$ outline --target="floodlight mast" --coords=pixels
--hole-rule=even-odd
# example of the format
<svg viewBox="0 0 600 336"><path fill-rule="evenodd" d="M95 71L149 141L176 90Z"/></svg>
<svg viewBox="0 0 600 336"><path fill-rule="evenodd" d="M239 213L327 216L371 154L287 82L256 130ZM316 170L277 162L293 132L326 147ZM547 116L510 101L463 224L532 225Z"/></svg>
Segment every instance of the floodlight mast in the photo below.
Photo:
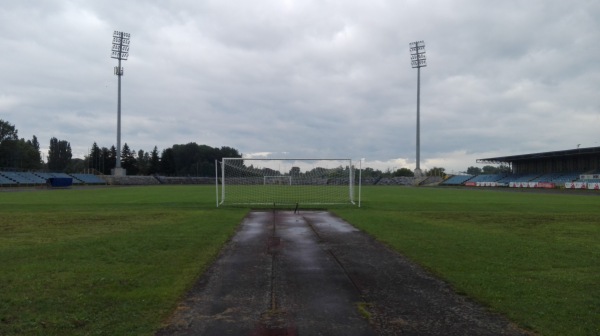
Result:
<svg viewBox="0 0 600 336"><path fill-rule="evenodd" d="M422 172L420 168L420 68L426 66L425 45L424 41L419 41L409 43L410 48L411 58L411 62L412 68L417 68L418 72L417 85L417 112L416 135L416 167L414 173L415 176L418 177L422 176Z"/></svg>
<svg viewBox="0 0 600 336"><path fill-rule="evenodd" d="M129 51L130 34L118 31L114 31L113 35L112 52L111 58L118 59L118 66L114 68L114 72L118 77L118 92L117 115L117 143L116 154L115 175L119 175L122 173L121 168L121 78L124 73L121 63L122 60L127 60Z"/></svg>

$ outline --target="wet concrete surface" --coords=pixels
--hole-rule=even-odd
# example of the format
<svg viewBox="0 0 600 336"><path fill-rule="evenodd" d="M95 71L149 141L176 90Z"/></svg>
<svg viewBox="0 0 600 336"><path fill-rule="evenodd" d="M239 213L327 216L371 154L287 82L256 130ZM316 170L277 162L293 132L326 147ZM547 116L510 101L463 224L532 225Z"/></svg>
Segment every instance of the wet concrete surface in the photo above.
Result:
<svg viewBox="0 0 600 336"><path fill-rule="evenodd" d="M342 220L324 211L302 212L249 212L236 234L223 250L219 257L188 294L166 325L155 335L249 335L254 336L309 335L528 335L502 317L491 313L467 299L454 293L449 286Z"/></svg>

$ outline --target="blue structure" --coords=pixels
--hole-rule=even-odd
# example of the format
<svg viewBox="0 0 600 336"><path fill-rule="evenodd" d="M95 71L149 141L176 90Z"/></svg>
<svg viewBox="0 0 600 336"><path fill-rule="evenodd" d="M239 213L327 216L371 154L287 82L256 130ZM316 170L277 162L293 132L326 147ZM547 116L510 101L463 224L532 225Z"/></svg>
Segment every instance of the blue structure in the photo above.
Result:
<svg viewBox="0 0 600 336"><path fill-rule="evenodd" d="M57 177L52 177L48 179L47 180L47 185L51 187L70 187L73 183L73 178Z"/></svg>

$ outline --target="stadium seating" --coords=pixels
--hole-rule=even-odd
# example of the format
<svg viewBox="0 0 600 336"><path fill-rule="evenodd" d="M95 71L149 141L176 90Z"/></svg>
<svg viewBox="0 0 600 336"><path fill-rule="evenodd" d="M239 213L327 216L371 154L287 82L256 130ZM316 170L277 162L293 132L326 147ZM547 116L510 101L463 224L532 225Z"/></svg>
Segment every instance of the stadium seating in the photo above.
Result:
<svg viewBox="0 0 600 336"><path fill-rule="evenodd" d="M551 173L542 175L531 181L536 182L549 182L554 183L560 185L566 182L571 182L579 180L580 172L573 172L571 173Z"/></svg>
<svg viewBox="0 0 600 336"><path fill-rule="evenodd" d="M389 178L385 177L380 179L377 183L377 185L414 185L415 181L415 177L406 177L402 176L400 177L393 177Z"/></svg>
<svg viewBox="0 0 600 336"><path fill-rule="evenodd" d="M510 174L497 181L499 183L522 182L529 182L537 178L540 174Z"/></svg>
<svg viewBox="0 0 600 336"><path fill-rule="evenodd" d="M581 174L590 175L597 175L597 172L581 172L534 174L494 174L468 175L454 175L444 181L439 177L430 177L419 179L412 177L383 177L383 176L363 178L362 185L385 185L412 186L416 183L423 185L459 186L467 183L492 182L489 186L508 187L511 182L531 182L554 183L556 187L563 187L566 182L577 182L600 183L600 178L580 180ZM211 184L215 183L214 177L169 177L156 175L152 176L99 176L92 174L74 174L43 172L28 172L0 171L0 187L33 186L46 185L48 180L52 178L71 178L74 185L138 185L179 184L186 185L193 184ZM303 180L301 184L312 185L337 184L348 185L348 179L317 178L310 180ZM234 178L229 178L229 183L250 184L264 184L264 180L261 176L257 178L244 178L238 181Z"/></svg>
<svg viewBox="0 0 600 336"><path fill-rule="evenodd" d="M77 174L71 174L70 176L79 181L81 181L78 183L91 184L106 184L106 181L104 180L100 177L92 174L87 174L79 173ZM74 183L76 183L75 181L74 179Z"/></svg>
<svg viewBox="0 0 600 336"><path fill-rule="evenodd" d="M32 172L21 172L17 174L19 174L25 178L31 181L35 184L42 184L46 183L46 179L42 178L38 176Z"/></svg>
<svg viewBox="0 0 600 336"><path fill-rule="evenodd" d="M6 186L15 185L18 183L5 176L0 172L0 186Z"/></svg>
<svg viewBox="0 0 600 336"><path fill-rule="evenodd" d="M544 174L537 177L530 181L533 182L553 182L557 179L561 177L564 174L560 173L547 173L549 174Z"/></svg>
<svg viewBox="0 0 600 336"><path fill-rule="evenodd" d="M502 178L506 176L507 175L501 174L481 174L483 175L478 175L473 178L474 179L469 180L469 182L497 182L501 180Z"/></svg>
<svg viewBox="0 0 600 336"><path fill-rule="evenodd" d="M559 184L563 184L563 186L565 182L571 182L579 180L580 174L582 173L578 172L574 172L570 173L564 174L554 179L552 182Z"/></svg>
<svg viewBox="0 0 600 336"><path fill-rule="evenodd" d="M65 173L60 173L40 172L33 172L33 174L42 179L45 181L52 178L72 178L73 180L73 184L79 184L83 183L79 180Z"/></svg>
<svg viewBox="0 0 600 336"><path fill-rule="evenodd" d="M30 176L27 174L25 174L17 172L2 172L1 174L7 178L13 181L17 184L24 185L34 185L35 183L34 181L28 178Z"/></svg>
<svg viewBox="0 0 600 336"><path fill-rule="evenodd" d="M474 177L473 175L454 175L441 183L441 185L461 185L468 181Z"/></svg>
<svg viewBox="0 0 600 336"><path fill-rule="evenodd" d="M90 174L73 174L71 175L64 173L36 172L24 172L4 171L0 171L0 186L30 186L45 185L50 178L72 178L73 184L106 184L106 181L96 175Z"/></svg>
<svg viewBox="0 0 600 336"><path fill-rule="evenodd" d="M153 176L105 176L106 182L111 185L156 185L161 183Z"/></svg>

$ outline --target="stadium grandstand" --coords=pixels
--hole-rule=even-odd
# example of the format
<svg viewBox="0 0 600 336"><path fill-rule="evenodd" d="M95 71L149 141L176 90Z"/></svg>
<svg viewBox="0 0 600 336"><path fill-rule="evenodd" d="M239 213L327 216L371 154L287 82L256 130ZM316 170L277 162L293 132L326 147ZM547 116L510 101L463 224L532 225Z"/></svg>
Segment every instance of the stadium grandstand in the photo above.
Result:
<svg viewBox="0 0 600 336"><path fill-rule="evenodd" d="M171 184L215 184L214 177L171 177L154 175L148 176L115 176L87 173L74 173L70 174L64 173L40 172L25 172L5 170L0 170L0 187L33 187L51 185L52 179L70 179L73 186L106 185L148 185Z"/></svg>
<svg viewBox="0 0 600 336"><path fill-rule="evenodd" d="M478 159L476 163L485 164L498 164L509 167L510 173L470 175L466 174L447 176L445 180L438 176L432 176L419 178L411 177L369 177L362 180L362 185L387 185L404 186L427 185L456 186L490 187L587 189L600 190L600 147L593 147L558 151ZM0 170L0 187L42 186L48 185L52 178L71 179L74 186L99 185L138 185L189 184L208 185L216 183L214 177L171 177L155 175L147 176L115 176L87 173L69 174L65 173L8 171Z"/></svg>
<svg viewBox="0 0 600 336"><path fill-rule="evenodd" d="M71 174L61 173L39 172L0 171L0 187L8 187L37 186L48 185L50 180L57 179L70 179L73 185L103 185L108 183L100 177L93 174Z"/></svg>
<svg viewBox="0 0 600 336"><path fill-rule="evenodd" d="M556 188L600 190L600 147L591 147L547 152L478 159L476 163L485 164L501 164L510 168L511 173L505 174L459 175L451 176L440 185L454 186L499 187L534 188Z"/></svg>

